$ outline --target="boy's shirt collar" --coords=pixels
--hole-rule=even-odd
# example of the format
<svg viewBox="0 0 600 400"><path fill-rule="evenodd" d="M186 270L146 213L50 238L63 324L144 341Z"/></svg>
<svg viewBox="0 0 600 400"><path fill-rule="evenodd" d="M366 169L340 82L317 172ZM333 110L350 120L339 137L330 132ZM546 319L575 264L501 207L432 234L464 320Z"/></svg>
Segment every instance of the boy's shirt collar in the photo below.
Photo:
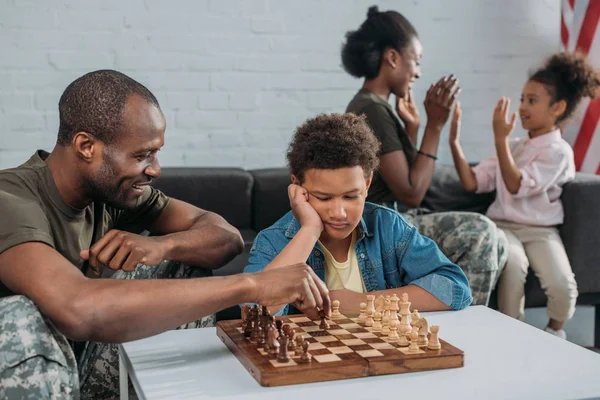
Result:
<svg viewBox="0 0 600 400"><path fill-rule="evenodd" d="M298 232L300 230L301 226L298 220L292 215L292 219L287 228L285 235L288 239L292 239ZM370 233L367 228L366 222L364 220L364 216L362 216L360 222L358 226L358 231L357 242L366 236L367 237L372 237L374 233Z"/></svg>

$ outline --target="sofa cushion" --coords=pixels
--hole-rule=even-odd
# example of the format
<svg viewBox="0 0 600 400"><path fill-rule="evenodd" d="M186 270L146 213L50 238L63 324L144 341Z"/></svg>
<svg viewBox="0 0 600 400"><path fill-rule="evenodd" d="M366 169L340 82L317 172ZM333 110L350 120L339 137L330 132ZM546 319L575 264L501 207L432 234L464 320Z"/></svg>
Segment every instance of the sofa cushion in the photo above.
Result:
<svg viewBox="0 0 600 400"><path fill-rule="evenodd" d="M187 202L201 208L217 213L238 229L249 229L251 225L251 212L253 177L249 172L236 168L187 168L163 168L160 178L156 180L153 186L162 191L168 196Z"/></svg>
<svg viewBox="0 0 600 400"><path fill-rule="evenodd" d="M288 186L291 182L290 174L286 168L275 168L271 169L264 169L251 171L254 179L253 202L253 213L252 226L257 232L270 226L290 210L290 206L287 191Z"/></svg>
<svg viewBox="0 0 600 400"><path fill-rule="evenodd" d="M441 164L436 166L431 183L422 203L422 206L436 212L449 211L470 211L485 214L495 197L495 192L483 194L478 194L465 191L460 181L454 166Z"/></svg>

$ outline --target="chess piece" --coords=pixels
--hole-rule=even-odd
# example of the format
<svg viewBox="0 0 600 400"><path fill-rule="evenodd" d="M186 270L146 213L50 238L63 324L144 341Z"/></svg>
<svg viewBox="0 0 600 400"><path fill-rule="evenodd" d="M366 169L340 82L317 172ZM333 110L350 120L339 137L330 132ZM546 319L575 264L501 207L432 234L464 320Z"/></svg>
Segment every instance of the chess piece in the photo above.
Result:
<svg viewBox="0 0 600 400"><path fill-rule="evenodd" d="M282 335L282 331L283 321L281 320L276 320L275 325L276 325L277 333L278 336L276 337L280 337Z"/></svg>
<svg viewBox="0 0 600 400"><path fill-rule="evenodd" d="M244 303L241 310L242 328L242 332L246 332L245 331L247 325L249 312L251 308L246 302L245 305Z"/></svg>
<svg viewBox="0 0 600 400"><path fill-rule="evenodd" d="M408 340L410 333L412 329L409 319L410 309L409 311L410 303L408 300L408 296L405 292L402 295L402 302L400 302L400 311L401 317L399 329L399 335L406 335Z"/></svg>
<svg viewBox="0 0 600 400"><path fill-rule="evenodd" d="M249 310L247 315L243 333L246 339L250 339L252 331L253 325L253 314L251 310Z"/></svg>
<svg viewBox="0 0 600 400"><path fill-rule="evenodd" d="M429 329L428 323L426 319L425 318L421 318L416 322L415 327L418 328L418 343L419 347L427 347L428 343L428 339L427 337Z"/></svg>
<svg viewBox="0 0 600 400"><path fill-rule="evenodd" d="M303 335L299 334L297 334L295 338L296 343L295 350L295 356L301 356L303 353L303 349L302 347L304 342L304 338Z"/></svg>
<svg viewBox="0 0 600 400"><path fill-rule="evenodd" d="M277 336L276 328L271 325L270 328L272 337L272 341L269 343L268 354L271 356L277 356L279 352L280 345Z"/></svg>
<svg viewBox="0 0 600 400"><path fill-rule="evenodd" d="M258 331L257 348L264 348L266 341L266 333L262 326L261 327L259 323L257 330Z"/></svg>
<svg viewBox="0 0 600 400"><path fill-rule="evenodd" d="M367 308L367 317L365 321L365 326L370 327L372 327L374 323L373 314L373 310Z"/></svg>
<svg viewBox="0 0 600 400"><path fill-rule="evenodd" d="M420 352L420 349L418 343L418 333L417 329L412 329L410 336L411 342L410 340L410 344L408 348L408 353L416 353Z"/></svg>
<svg viewBox="0 0 600 400"><path fill-rule="evenodd" d="M414 326L417 321L421 318L419 314L417 309L414 309L411 314L411 326Z"/></svg>
<svg viewBox="0 0 600 400"><path fill-rule="evenodd" d="M382 333L387 334L389 333L390 329L389 330L390 316L390 311L391 303L390 296L386 296L384 304L384 311L382 317Z"/></svg>
<svg viewBox="0 0 600 400"><path fill-rule="evenodd" d="M363 302L361 302L360 305L360 313L358 318L358 322L364 324L367 318L367 311L366 313L367 308L367 304Z"/></svg>
<svg viewBox="0 0 600 400"><path fill-rule="evenodd" d="M331 318L333 319L337 318L341 318L342 316L339 310L340 306L340 304L339 300L334 300L332 303L332 313Z"/></svg>
<svg viewBox="0 0 600 400"><path fill-rule="evenodd" d="M321 320L319 327L320 329L325 330L329 329L329 325L325 316L323 316L322 315Z"/></svg>
<svg viewBox="0 0 600 400"><path fill-rule="evenodd" d="M374 317L373 330L374 332L378 332L381 331L382 327L381 318L382 320L382 314L380 311L376 311Z"/></svg>
<svg viewBox="0 0 600 400"><path fill-rule="evenodd" d="M286 335L282 335L278 338L279 346L279 352L277 358L277 362L281 363L285 363L289 362L290 358L287 347L288 338Z"/></svg>
<svg viewBox="0 0 600 400"><path fill-rule="evenodd" d="M283 334L287 336L289 331L291 328L288 324L284 324L281 329L282 333Z"/></svg>
<svg viewBox="0 0 600 400"><path fill-rule="evenodd" d="M370 309L374 313L370 315L374 315L375 310L374 303L375 296L373 295L367 295L367 316Z"/></svg>
<svg viewBox="0 0 600 400"><path fill-rule="evenodd" d="M319 327L322 331L323 330L329 329L329 325L324 311L320 309L319 314L321 321Z"/></svg>
<svg viewBox="0 0 600 400"><path fill-rule="evenodd" d="M258 343L260 333L259 332L259 323L258 316L257 319L253 318L251 322L252 324L252 329L250 338L250 342L255 344Z"/></svg>
<svg viewBox="0 0 600 400"><path fill-rule="evenodd" d="M311 361L312 357L310 353L308 353L309 344L308 341L305 340L302 345L302 349L303 351L302 355L299 360L299 362L303 363L307 363Z"/></svg>
<svg viewBox="0 0 600 400"><path fill-rule="evenodd" d="M399 299L395 293L394 293L390 299L390 321L395 320L395 321L399 321L398 316L398 311L400 308L398 304L399 300Z"/></svg>
<svg viewBox="0 0 600 400"><path fill-rule="evenodd" d="M294 351L296 346L294 339L295 335L295 331L292 327L291 329L289 329L287 333L288 339L288 350L290 351Z"/></svg>
<svg viewBox="0 0 600 400"><path fill-rule="evenodd" d="M380 312L383 313L385 302L385 297L382 295L378 295L375 301L375 310Z"/></svg>
<svg viewBox="0 0 600 400"><path fill-rule="evenodd" d="M398 341L399 337L397 330L398 330L398 321L392 321L390 324L390 332L387 338L388 343L389 342L395 343Z"/></svg>
<svg viewBox="0 0 600 400"><path fill-rule="evenodd" d="M437 325L433 325L430 327L431 333L431 334L427 348L431 350L437 350L441 349L441 344L439 340L439 328L441 328Z"/></svg>
<svg viewBox="0 0 600 400"><path fill-rule="evenodd" d="M264 347L264 351L268 353L270 353L270 349L274 346L274 342L276 341L275 334L275 329L272 323L268 321L266 331L266 341Z"/></svg>

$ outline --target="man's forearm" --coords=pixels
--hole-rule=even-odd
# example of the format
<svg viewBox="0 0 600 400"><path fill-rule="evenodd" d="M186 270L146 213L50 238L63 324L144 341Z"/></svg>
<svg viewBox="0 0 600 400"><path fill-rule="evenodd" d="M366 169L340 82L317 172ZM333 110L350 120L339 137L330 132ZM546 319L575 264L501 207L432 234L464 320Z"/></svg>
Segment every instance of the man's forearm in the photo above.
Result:
<svg viewBox="0 0 600 400"><path fill-rule="evenodd" d="M521 174L514 161L509 147L508 140L496 140L495 145L502 176L505 184L510 193L515 194L518 192L521 182Z"/></svg>
<svg viewBox="0 0 600 400"><path fill-rule="evenodd" d="M243 251L243 240L239 232L218 215L211 213L200 218L189 230L165 235L159 238L166 247L166 259L177 261L190 265L212 269L217 268L225 264Z"/></svg>
<svg viewBox="0 0 600 400"><path fill-rule="evenodd" d="M411 304L411 309L416 309L420 311L432 311L449 310L450 308L431 294L418 286L412 285L402 287L393 289L382 290L365 293L359 293L348 290L336 290L330 291L331 301L336 300L340 301L340 311L348 313L356 314L360 311L360 302L366 302L366 295L384 296L396 294L400 299L403 293L407 293Z"/></svg>
<svg viewBox="0 0 600 400"><path fill-rule="evenodd" d="M245 302L254 301L251 279L246 275L237 275L228 277L217 277L181 280L177 279L135 280L91 279L86 281L77 297L72 302L75 312L82 319L79 323L81 330L70 335L73 339L115 343L130 341L150 336L168 330L231 306Z"/></svg>

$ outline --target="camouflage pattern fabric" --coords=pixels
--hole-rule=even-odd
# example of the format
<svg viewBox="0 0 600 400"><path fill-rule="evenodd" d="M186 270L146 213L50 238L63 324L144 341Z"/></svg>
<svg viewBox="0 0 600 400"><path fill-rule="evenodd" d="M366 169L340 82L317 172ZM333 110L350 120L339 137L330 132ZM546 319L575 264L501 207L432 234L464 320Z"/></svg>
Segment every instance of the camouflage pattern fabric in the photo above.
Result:
<svg viewBox="0 0 600 400"><path fill-rule="evenodd" d="M49 320L43 317L34 303L26 297L21 295L5 297L0 299L0 399L79 399L79 381L75 357L67 340L54 326Z"/></svg>
<svg viewBox="0 0 600 400"><path fill-rule="evenodd" d="M429 213L422 209L414 209L402 214L418 229L421 234L432 239L450 260L461 267L469 280L473 298L473 305L488 305L491 294L506 263L508 255L508 241L503 232L497 228L493 221L481 214L470 212L451 212Z"/></svg>
<svg viewBox="0 0 600 400"><path fill-rule="evenodd" d="M72 350L67 339L44 317L30 300L23 296L12 296L0 299L0 399L119 399L119 374L117 345L92 342L87 342L77 364ZM140 279L193 278L213 275L210 270L194 268L172 261L164 261L156 267L140 265L132 272L117 271L111 278L118 279ZM215 325L215 316L211 315L184 325L178 329L207 327Z"/></svg>

